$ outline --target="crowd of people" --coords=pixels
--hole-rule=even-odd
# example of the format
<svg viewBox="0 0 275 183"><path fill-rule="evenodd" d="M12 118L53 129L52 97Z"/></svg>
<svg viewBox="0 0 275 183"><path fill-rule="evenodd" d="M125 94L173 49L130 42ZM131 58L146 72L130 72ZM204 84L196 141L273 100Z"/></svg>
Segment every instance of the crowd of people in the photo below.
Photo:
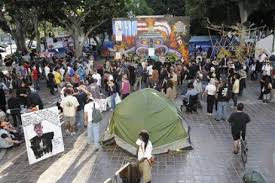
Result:
<svg viewBox="0 0 275 183"><path fill-rule="evenodd" d="M39 94L39 90L43 88L45 82L50 94L60 96L60 100L57 104L64 115L65 129L68 134L75 135L77 130L87 127L88 131L88 143L94 143L98 149L100 145L99 141L100 137L100 132L99 121L93 123L94 111L102 111L106 110L107 106L113 111L120 100L124 100L130 93L143 88L153 88L162 93L173 102L177 96L183 96L183 106L186 106L187 112L192 112L192 103L196 102L195 108L202 108L202 101L206 96L206 101L207 105L206 109L207 115L215 115L214 119L218 121L222 120L226 121L228 117L227 111L229 100L233 101L232 109L237 107L239 97L243 95L246 87L246 81L249 79L253 81L259 80L259 97L264 103L268 103L271 99L272 81L272 67L267 56L263 53L257 61L252 58L248 58L242 62L234 58L225 57L219 60L206 58L200 55L195 58L191 58L188 63L183 63L179 61L174 63L155 61L149 57L147 60L141 59L137 61L124 57L120 61L107 60L103 63L94 61L93 57L87 57L75 58L71 53L62 58L57 57L47 58L30 57L30 60L6 58L0 63L4 63L5 67L0 74L0 94L1 124L0 128L1 132L1 147L6 148L20 144L23 140L20 128L22 124L20 116L22 112L30 111L34 108L43 109L43 102ZM107 105L101 99L108 99ZM8 115L12 118L12 124L9 120Z"/></svg>

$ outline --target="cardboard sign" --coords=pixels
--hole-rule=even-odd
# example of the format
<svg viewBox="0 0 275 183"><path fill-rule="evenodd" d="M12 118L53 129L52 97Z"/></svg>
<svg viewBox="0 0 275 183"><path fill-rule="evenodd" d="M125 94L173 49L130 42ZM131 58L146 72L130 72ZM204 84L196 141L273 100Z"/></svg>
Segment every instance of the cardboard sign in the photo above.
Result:
<svg viewBox="0 0 275 183"><path fill-rule="evenodd" d="M26 147L29 161L29 165L35 163L64 151L64 146L62 133L61 128L61 124L59 118L58 108L56 107L49 108L24 114L21 115L23 128L24 132Z"/></svg>

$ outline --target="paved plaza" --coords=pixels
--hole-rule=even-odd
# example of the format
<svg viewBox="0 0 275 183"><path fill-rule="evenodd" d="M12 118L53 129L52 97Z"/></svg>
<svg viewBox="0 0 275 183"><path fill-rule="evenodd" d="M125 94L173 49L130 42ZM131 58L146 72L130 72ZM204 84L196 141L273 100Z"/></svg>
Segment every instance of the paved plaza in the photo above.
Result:
<svg viewBox="0 0 275 183"><path fill-rule="evenodd" d="M193 146L193 150L186 150L179 152L174 152L157 156L157 162L153 169L153 183L241 183L244 172L248 170L256 170L261 172L265 177L268 183L275 183L275 117L275 104L264 104L260 101L255 101L259 88L257 83L249 83L249 87L245 91L244 96L239 99L245 103L245 110L250 116L252 121L249 124L247 130L248 150L248 161L246 167L242 166L240 155L234 155L232 152L232 140L229 123L223 121L217 122L210 116L206 115L204 105L204 111L200 111L196 114L183 114L191 129L191 141ZM104 147L95 153L93 146L87 146L86 131L79 131L76 137L64 136L65 151L55 156L32 165L28 165L27 153L24 144L17 148L12 149L5 152L1 150L0 171L0 183L9 183L20 182L24 183L43 182L57 182L61 183L74 182L82 182L101 183L109 177L114 175L115 171L132 158L129 154L113 144ZM48 96L48 91L43 91L41 95L44 101L47 106L52 106L57 97ZM106 112L104 115L104 121L101 127L102 132L106 128L111 112ZM177 104L180 105L180 100L177 100Z"/></svg>

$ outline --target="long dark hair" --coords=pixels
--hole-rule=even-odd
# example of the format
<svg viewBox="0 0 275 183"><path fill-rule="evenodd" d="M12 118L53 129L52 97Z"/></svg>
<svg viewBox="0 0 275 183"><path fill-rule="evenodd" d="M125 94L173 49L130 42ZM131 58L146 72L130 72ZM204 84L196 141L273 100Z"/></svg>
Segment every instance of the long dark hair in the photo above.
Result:
<svg viewBox="0 0 275 183"><path fill-rule="evenodd" d="M142 138L142 140L145 144L144 149L146 149L149 139L149 135L147 131L143 130L139 133L139 136L143 137Z"/></svg>

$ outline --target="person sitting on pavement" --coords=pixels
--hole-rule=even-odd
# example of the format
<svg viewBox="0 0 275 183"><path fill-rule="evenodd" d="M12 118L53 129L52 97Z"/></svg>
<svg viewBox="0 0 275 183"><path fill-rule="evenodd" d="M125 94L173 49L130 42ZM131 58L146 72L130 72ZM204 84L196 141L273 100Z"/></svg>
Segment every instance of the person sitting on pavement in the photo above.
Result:
<svg viewBox="0 0 275 183"><path fill-rule="evenodd" d="M11 134L1 126L0 129L0 148L2 148L6 149L11 148L17 146L22 142L17 139Z"/></svg>
<svg viewBox="0 0 275 183"><path fill-rule="evenodd" d="M237 106L237 111L231 114L231 115L228 119L228 121L231 125L231 129L232 135L234 142L233 147L234 145L234 149L233 153L237 155L240 149L240 134L242 134L242 139L245 140L246 132L246 124L250 122L250 118L247 114L243 112L244 106L241 102Z"/></svg>
<svg viewBox="0 0 275 183"><path fill-rule="evenodd" d="M14 136L14 140L15 139L19 141L22 141L24 139L24 135L19 132L13 125L12 127L12 124L6 120L0 120L0 129L4 129L5 130L10 134Z"/></svg>

